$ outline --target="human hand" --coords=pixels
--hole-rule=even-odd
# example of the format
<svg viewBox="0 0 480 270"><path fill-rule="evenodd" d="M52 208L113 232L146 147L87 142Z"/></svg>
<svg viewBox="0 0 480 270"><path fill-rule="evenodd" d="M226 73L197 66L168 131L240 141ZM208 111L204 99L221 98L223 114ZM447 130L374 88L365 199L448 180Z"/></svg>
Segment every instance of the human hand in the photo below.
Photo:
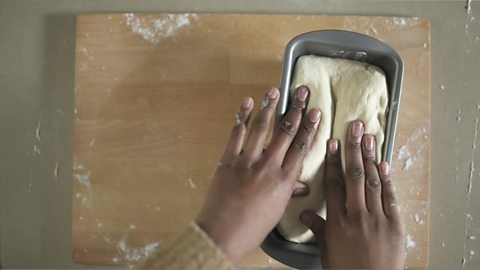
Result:
<svg viewBox="0 0 480 270"><path fill-rule="evenodd" d="M342 168L339 141L333 139L328 142L325 174L327 206L327 216L326 221L311 211L304 211L300 216L301 221L311 229L320 245L324 268L347 269L357 268L366 269L404 269L404 233L390 173L389 164L383 160L377 168L375 160L375 139L373 135L363 135L364 130L362 121L354 121L350 125L346 140L345 159L345 177Z"/></svg>
<svg viewBox="0 0 480 270"><path fill-rule="evenodd" d="M306 105L308 90L304 85L296 89L295 96L288 112L282 120L278 128L275 132L268 146L264 149L265 141L275 110L279 96L279 90L275 88L268 91L257 115L253 121L248 139L243 147L248 119L253 108L253 101L250 97L244 100L236 117L237 121L220 162L215 171L204 206L196 220L197 224L205 231L220 248L232 263L238 263L241 259L258 246L279 221L293 192L306 194L306 185L299 183L298 179L304 158L310 147L320 119L320 113L319 109L312 109L302 120L302 112Z"/></svg>

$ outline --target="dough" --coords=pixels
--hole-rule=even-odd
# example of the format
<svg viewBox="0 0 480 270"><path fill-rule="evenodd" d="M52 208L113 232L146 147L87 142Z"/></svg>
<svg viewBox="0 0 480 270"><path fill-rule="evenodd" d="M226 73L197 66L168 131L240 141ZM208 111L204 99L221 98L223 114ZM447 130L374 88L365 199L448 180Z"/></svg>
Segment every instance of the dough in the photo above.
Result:
<svg viewBox="0 0 480 270"><path fill-rule="evenodd" d="M325 218L326 214L323 179L324 173L324 163L326 152L326 143L329 138L338 138L342 146L342 161L344 165L344 149L346 132L350 122L356 119L364 120L365 126L365 133L375 134L377 145L377 160L381 160L381 155L384 138L384 131L386 123L386 111L388 100L388 95L385 77L383 71L377 67L367 63L350 60L312 56L303 56L298 59L295 67L290 95L292 97L294 89L303 84L309 87L310 95L308 110L317 106L322 112L321 122L311 148L305 159L299 181L300 180L309 184L310 192L309 196L292 198L289 203L284 214L277 227L280 233L289 241L302 243L312 241L313 235L310 230L299 221L299 216L302 211L308 209L312 210Z"/></svg>

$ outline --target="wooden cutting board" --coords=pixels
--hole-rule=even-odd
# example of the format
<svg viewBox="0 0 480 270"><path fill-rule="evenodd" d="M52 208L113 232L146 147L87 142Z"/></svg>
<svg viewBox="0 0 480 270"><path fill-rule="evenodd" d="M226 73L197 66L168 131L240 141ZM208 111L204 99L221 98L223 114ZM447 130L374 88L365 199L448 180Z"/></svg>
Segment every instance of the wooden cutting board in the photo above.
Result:
<svg viewBox="0 0 480 270"><path fill-rule="evenodd" d="M426 19L385 17L225 14L159 14L82 14L77 19L75 85L75 126L73 180L73 258L76 263L133 265L149 254L167 238L173 236L193 219L200 208L212 173L229 135L235 112L243 96L251 96L259 101L268 86L278 85L285 44L294 36L309 31L323 29L347 29L367 34L387 42L400 53L405 63L405 76L393 165L395 180L408 232L407 251L407 264L411 267L425 267L428 262L429 224L430 136L430 25ZM259 249L243 262L244 266L273 267L282 266Z"/></svg>

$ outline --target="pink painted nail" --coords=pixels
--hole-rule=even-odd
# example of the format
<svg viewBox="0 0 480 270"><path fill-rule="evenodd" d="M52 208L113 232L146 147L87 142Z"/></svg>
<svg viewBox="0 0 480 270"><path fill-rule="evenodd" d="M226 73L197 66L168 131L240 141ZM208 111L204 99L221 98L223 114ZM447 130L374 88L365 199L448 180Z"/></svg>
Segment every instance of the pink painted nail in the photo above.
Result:
<svg viewBox="0 0 480 270"><path fill-rule="evenodd" d="M248 97L244 98L244 99L241 106L243 109L247 109L250 108L252 101L253 100L249 97Z"/></svg>
<svg viewBox="0 0 480 270"><path fill-rule="evenodd" d="M273 88L269 90L267 95L268 95L269 98L274 99L278 96L278 90L275 88Z"/></svg>
<svg viewBox="0 0 480 270"><path fill-rule="evenodd" d="M320 110L316 109L312 109L311 113L309 115L309 120L314 123L318 122L320 118L321 113Z"/></svg>
<svg viewBox="0 0 480 270"><path fill-rule="evenodd" d="M352 131L352 135L355 137L359 137L362 136L363 132L363 123L361 121L357 121L353 123Z"/></svg>
<svg viewBox="0 0 480 270"><path fill-rule="evenodd" d="M305 102L308 94L308 91L306 87L302 86L298 91L298 92L297 96L299 100L303 102L304 100Z"/></svg>
<svg viewBox="0 0 480 270"><path fill-rule="evenodd" d="M333 139L329 141L329 153L333 155L338 151L338 141L337 139Z"/></svg>
<svg viewBox="0 0 480 270"><path fill-rule="evenodd" d="M367 136L365 139L364 143L365 149L369 151L373 151L374 145L374 140L373 136Z"/></svg>
<svg viewBox="0 0 480 270"><path fill-rule="evenodd" d="M380 170L383 175L388 175L390 170L389 165L387 162L382 162L380 165Z"/></svg>

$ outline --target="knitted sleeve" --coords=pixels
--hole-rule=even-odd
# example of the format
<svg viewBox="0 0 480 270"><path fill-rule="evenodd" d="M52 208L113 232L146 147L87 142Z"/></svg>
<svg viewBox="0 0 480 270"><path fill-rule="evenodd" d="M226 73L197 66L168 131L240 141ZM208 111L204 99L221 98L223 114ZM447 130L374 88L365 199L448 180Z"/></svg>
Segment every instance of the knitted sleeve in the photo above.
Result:
<svg viewBox="0 0 480 270"><path fill-rule="evenodd" d="M229 262L223 253L210 238L196 223L192 222L183 232L161 247L154 255L147 259L139 269L159 269L182 270L188 269L193 270L229 270L234 269L233 265Z"/></svg>

